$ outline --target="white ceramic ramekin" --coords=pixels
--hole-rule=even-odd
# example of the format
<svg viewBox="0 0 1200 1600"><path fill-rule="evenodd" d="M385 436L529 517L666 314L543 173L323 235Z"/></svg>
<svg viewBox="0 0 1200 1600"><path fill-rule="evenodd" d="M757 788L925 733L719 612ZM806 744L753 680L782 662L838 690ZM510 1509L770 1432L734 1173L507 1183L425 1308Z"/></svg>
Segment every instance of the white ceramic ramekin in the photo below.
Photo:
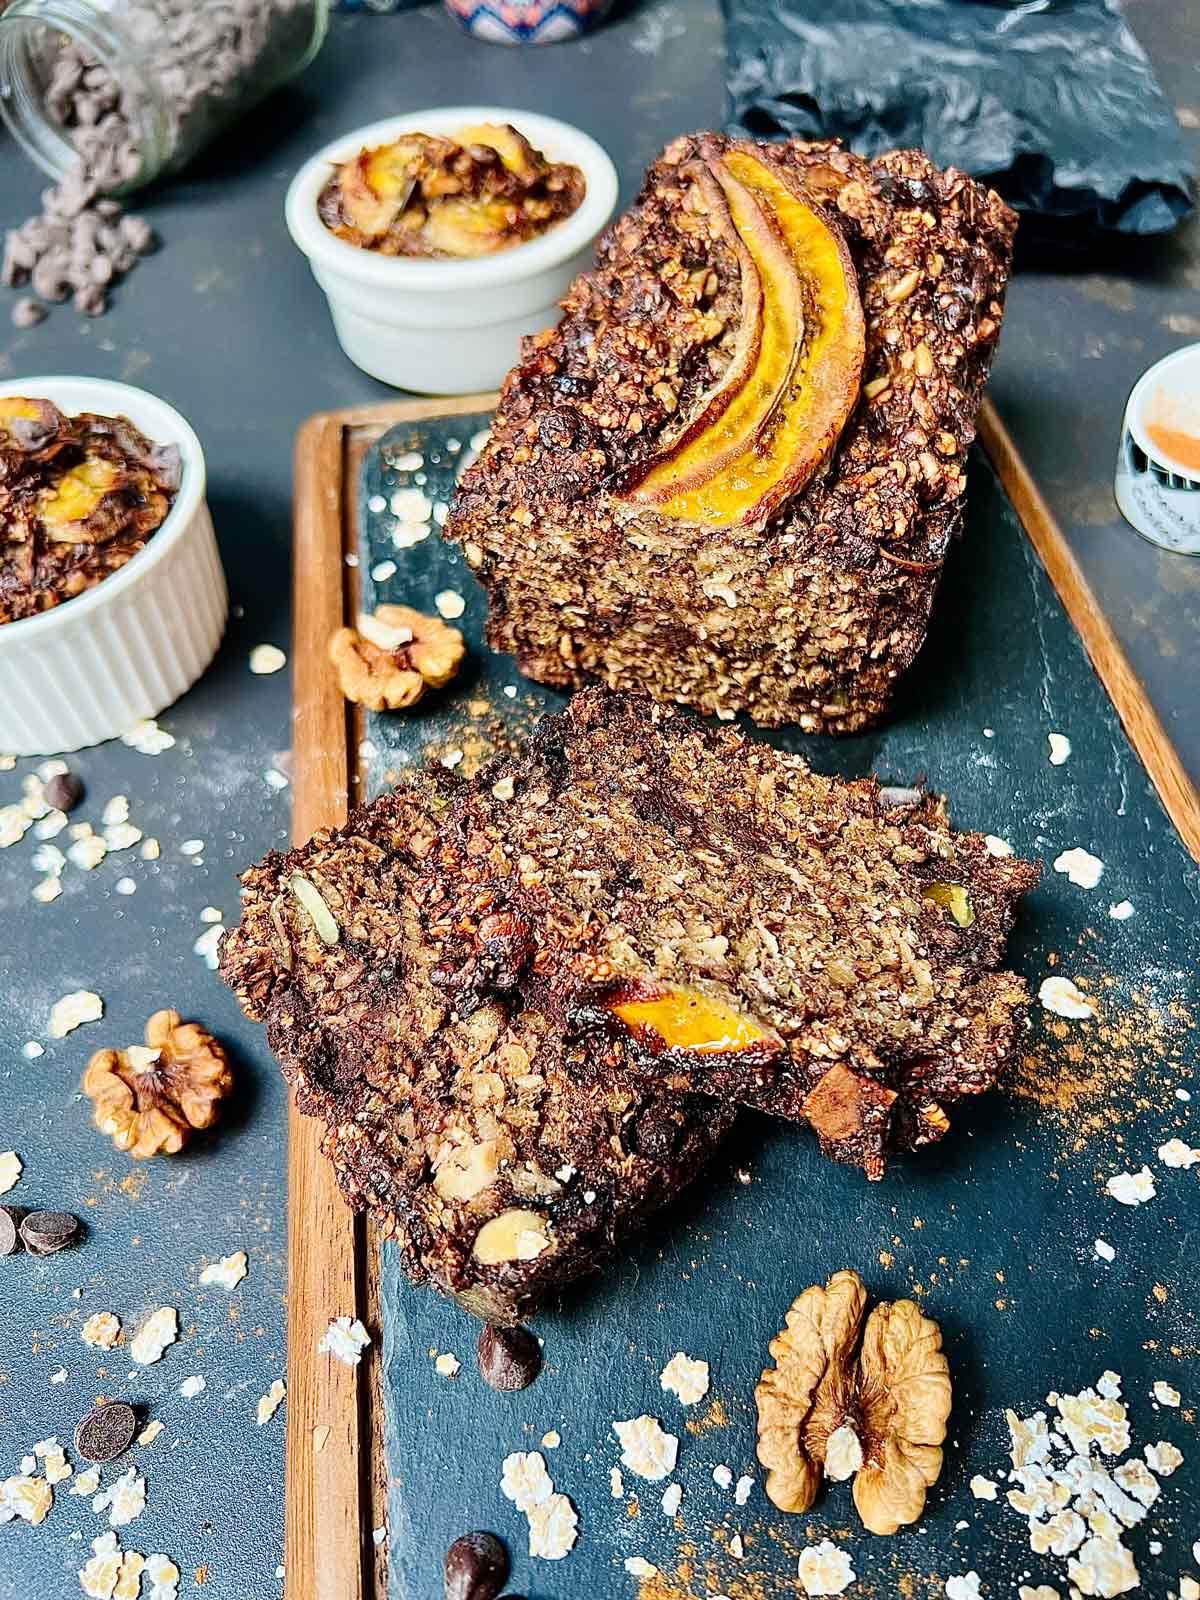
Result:
<svg viewBox="0 0 1200 1600"><path fill-rule="evenodd" d="M611 160L594 140L569 124L537 114L498 107L467 106L423 111L378 122L333 141L303 166L288 189L286 224L327 296L338 340L351 360L370 375L395 386L430 394L457 394L497 387L518 358L520 338L557 321L557 303L573 277L590 263L593 243L615 208L619 182ZM510 123L551 159L573 163L585 173L586 195L575 213L537 238L490 256L468 260L419 260L383 256L340 240L321 222L316 205L333 165L409 131L447 135L478 122Z"/></svg>
<svg viewBox="0 0 1200 1600"><path fill-rule="evenodd" d="M228 607L227 592L207 504L204 456L194 431L173 408L149 393L117 382L75 377L31 377L0 383L0 396L19 394L48 399L70 416L83 411L125 416L155 443L176 443L182 454L182 484L166 519L143 549L120 569L80 595L34 617L0 625L0 752L18 755L61 754L123 734L143 718L156 716L189 688L211 662L223 633Z"/></svg>

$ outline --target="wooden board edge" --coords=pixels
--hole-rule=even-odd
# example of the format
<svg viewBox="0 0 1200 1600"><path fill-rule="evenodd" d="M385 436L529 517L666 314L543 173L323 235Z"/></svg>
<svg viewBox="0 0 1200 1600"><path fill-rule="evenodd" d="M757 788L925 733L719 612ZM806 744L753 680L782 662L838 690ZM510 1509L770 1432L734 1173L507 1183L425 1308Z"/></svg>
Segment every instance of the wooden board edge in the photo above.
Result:
<svg viewBox="0 0 1200 1600"><path fill-rule="evenodd" d="M980 438L1023 527L1091 661L1150 780L1191 858L1200 864L1200 797L1164 726L1094 594L1061 529L991 400L985 397L977 424Z"/></svg>
<svg viewBox="0 0 1200 1600"><path fill-rule="evenodd" d="M291 1103L288 1128L288 1372L285 1529L285 1593L288 1600L373 1600L373 1587L365 1590L365 1533L361 1420L368 1372L378 1357L374 1352L356 1368L317 1354L317 1346L332 1317L363 1315L362 1224L343 1202L330 1165L320 1153L320 1126ZM344 427L335 417L317 416L300 428L295 445L293 672L293 839L303 841L318 827L343 822L348 806L349 774L345 704L325 664L324 642L344 617L342 508Z"/></svg>

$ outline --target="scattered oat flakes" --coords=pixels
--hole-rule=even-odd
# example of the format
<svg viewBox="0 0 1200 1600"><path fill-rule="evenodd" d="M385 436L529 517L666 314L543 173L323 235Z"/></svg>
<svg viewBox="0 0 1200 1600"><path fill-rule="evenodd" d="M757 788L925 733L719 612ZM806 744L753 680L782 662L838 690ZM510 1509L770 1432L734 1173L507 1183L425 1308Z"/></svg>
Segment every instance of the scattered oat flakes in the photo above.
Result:
<svg viewBox="0 0 1200 1600"><path fill-rule="evenodd" d="M1114 1537L1093 1536L1080 1547L1077 1555L1068 1559L1068 1576L1082 1595L1091 1596L1116 1597L1139 1585L1139 1575L1131 1553Z"/></svg>
<svg viewBox="0 0 1200 1600"><path fill-rule="evenodd" d="M389 508L392 516L402 523L423 523L429 521L433 511L432 501L418 488L407 487L395 490L390 497Z"/></svg>
<svg viewBox="0 0 1200 1600"><path fill-rule="evenodd" d="M528 1548L530 1556L548 1560L560 1560L570 1553L577 1540L578 1515L569 1499L561 1493L552 1493L548 1499L536 1505L528 1512L529 1534Z"/></svg>
<svg viewBox="0 0 1200 1600"><path fill-rule="evenodd" d="M104 838L91 832L87 824L80 824L79 828L87 831L79 832L66 852L68 860L78 868L85 871L93 870L104 860L108 848ZM73 834L77 831L72 829Z"/></svg>
<svg viewBox="0 0 1200 1600"><path fill-rule="evenodd" d="M318 1343L318 1352L332 1355L345 1364L351 1366L358 1366L362 1353L371 1343L371 1337L359 1319L342 1316L331 1321L327 1330Z"/></svg>
<svg viewBox="0 0 1200 1600"><path fill-rule="evenodd" d="M110 1351L116 1344L120 1334L121 1326L119 1318L111 1311L100 1311L91 1315L82 1326L80 1333L82 1340L92 1347Z"/></svg>
<svg viewBox="0 0 1200 1600"><path fill-rule="evenodd" d="M1004 858L1012 856L1013 852L1012 846L1004 839L994 835L985 835L985 848L988 854L997 858Z"/></svg>
<svg viewBox="0 0 1200 1600"><path fill-rule="evenodd" d="M682 1498L682 1487L677 1483L672 1483L664 1490L661 1501L662 1513L669 1518L673 1518L678 1512Z"/></svg>
<svg viewBox="0 0 1200 1600"><path fill-rule="evenodd" d="M44 1047L38 1040L29 1040L22 1047L22 1053L25 1058L29 1060L38 1059L46 1053Z"/></svg>
<svg viewBox="0 0 1200 1600"><path fill-rule="evenodd" d="M199 1397L205 1390L207 1386L204 1377L200 1375L193 1375L188 1377L179 1385L178 1392L185 1399L189 1401Z"/></svg>
<svg viewBox="0 0 1200 1600"><path fill-rule="evenodd" d="M103 1001L99 995L90 991L79 990L68 993L55 1002L50 1013L48 1031L52 1038L63 1038L81 1025L99 1020L103 1015Z"/></svg>
<svg viewBox="0 0 1200 1600"><path fill-rule="evenodd" d="M59 1367L50 1377L48 1381L53 1385L58 1385L67 1381L69 1377L68 1370L64 1367Z"/></svg>
<svg viewBox="0 0 1200 1600"><path fill-rule="evenodd" d="M1125 899L1110 906L1108 915L1111 919L1118 922L1127 920L1134 915L1134 907L1129 900Z"/></svg>
<svg viewBox="0 0 1200 1600"><path fill-rule="evenodd" d="M624 1568L627 1573L638 1578L653 1578L657 1576L659 1571L658 1567L643 1557L639 1556L631 1556L624 1559Z"/></svg>
<svg viewBox="0 0 1200 1600"><path fill-rule="evenodd" d="M373 1544L376 1548L380 1547L386 1542L387 1532L386 1526L379 1526L372 1529L371 1535Z"/></svg>
<svg viewBox="0 0 1200 1600"><path fill-rule="evenodd" d="M1163 1380L1155 1380L1152 1391L1155 1399L1161 1404L1171 1407L1179 1407L1181 1399L1181 1393Z"/></svg>
<svg viewBox="0 0 1200 1600"><path fill-rule="evenodd" d="M146 1500L145 1481L135 1467L131 1467L107 1489L98 1494L92 1501L92 1509L98 1515L108 1509L110 1526L114 1528L125 1526L135 1520L145 1508Z"/></svg>
<svg viewBox="0 0 1200 1600"><path fill-rule="evenodd" d="M799 1555L797 1573L804 1592L810 1596L834 1596L844 1592L856 1577L848 1554L834 1545L830 1540L824 1539L817 1545L806 1546ZM952 1595L947 1583L947 1597Z"/></svg>
<svg viewBox="0 0 1200 1600"><path fill-rule="evenodd" d="M374 582L381 583L386 581L396 574L397 568L396 563L389 559L377 563L371 570L371 577Z"/></svg>
<svg viewBox="0 0 1200 1600"><path fill-rule="evenodd" d="M1095 1008L1071 979L1059 976L1050 976L1042 981L1038 993L1040 1002L1047 1011L1070 1020L1080 1020L1095 1016Z"/></svg>
<svg viewBox="0 0 1200 1600"><path fill-rule="evenodd" d="M708 1392L710 1384L709 1366L707 1362L691 1358L682 1352L677 1352L664 1367L660 1379L662 1390L676 1394L682 1405L689 1406L698 1403Z"/></svg>
<svg viewBox="0 0 1200 1600"><path fill-rule="evenodd" d="M6 1193L13 1189L20 1179L23 1171L23 1165L17 1154L13 1151L0 1152L0 1194Z"/></svg>
<svg viewBox="0 0 1200 1600"><path fill-rule="evenodd" d="M159 1419L152 1419L137 1437L137 1443L142 1446L150 1446L164 1430L164 1423Z"/></svg>
<svg viewBox="0 0 1200 1600"><path fill-rule="evenodd" d="M215 971L219 964L219 945L225 930L223 923L209 925L193 944L193 953L201 957L209 970Z"/></svg>
<svg viewBox="0 0 1200 1600"><path fill-rule="evenodd" d="M624 1485L622 1475L618 1467L614 1466L610 1468L610 1488L611 1498L620 1499L624 1497Z"/></svg>
<svg viewBox="0 0 1200 1600"><path fill-rule="evenodd" d="M176 741L173 736L160 727L154 719L145 719L121 736L123 743L147 756L158 756L174 746Z"/></svg>
<svg viewBox="0 0 1200 1600"><path fill-rule="evenodd" d="M19 1518L34 1525L39 1525L45 1518L53 1503L53 1491L45 1481L22 1470L7 1478L0 1478L0 1527Z"/></svg>
<svg viewBox="0 0 1200 1600"><path fill-rule="evenodd" d="M259 1398L256 1410L256 1422L260 1427L274 1416L286 1396L286 1387L284 1379L275 1379L266 1394Z"/></svg>
<svg viewBox="0 0 1200 1600"><path fill-rule="evenodd" d="M52 874L40 880L31 891L31 897L41 904L50 904L62 894L61 876Z"/></svg>
<svg viewBox="0 0 1200 1600"><path fill-rule="evenodd" d="M82 1592L93 1600L112 1600L121 1569L123 1559L116 1534L110 1532L101 1535L92 1541L91 1547L94 1553L78 1574Z"/></svg>
<svg viewBox="0 0 1200 1600"><path fill-rule="evenodd" d="M675 1468L678 1450L678 1437L664 1431L657 1419L643 1415L637 1418L613 1423L613 1429L622 1445L622 1462L634 1474L650 1481L665 1479Z"/></svg>
<svg viewBox="0 0 1200 1600"><path fill-rule="evenodd" d="M157 838L149 837L143 840L139 853L142 859L149 861L158 860L161 855L161 847Z"/></svg>
<svg viewBox="0 0 1200 1600"><path fill-rule="evenodd" d="M137 886L136 881L129 877L122 877L116 881L114 887L117 894L124 896L131 896L136 892Z"/></svg>
<svg viewBox="0 0 1200 1600"><path fill-rule="evenodd" d="M945 1589L946 1600L980 1600L981 1593L979 1574L971 1569L964 1575L951 1576L946 1580Z"/></svg>
<svg viewBox="0 0 1200 1600"><path fill-rule="evenodd" d="M466 607L465 600L460 593L450 590L442 590L435 596L434 603L437 610L442 617L447 620L457 619L464 614Z"/></svg>
<svg viewBox="0 0 1200 1600"><path fill-rule="evenodd" d="M1094 1241L1093 1248L1096 1255L1108 1263L1115 1259L1116 1252L1113 1246L1103 1239L1099 1238Z"/></svg>
<svg viewBox="0 0 1200 1600"><path fill-rule="evenodd" d="M1167 1441L1160 1441L1155 1444L1146 1446L1144 1452L1147 1463L1153 1472L1163 1477L1172 1475L1183 1462L1184 1457L1181 1451L1173 1444Z"/></svg>
<svg viewBox="0 0 1200 1600"><path fill-rule="evenodd" d="M1105 1187L1108 1194L1120 1203L1127 1206L1135 1206L1147 1202L1155 1197L1156 1191L1153 1176L1148 1166L1143 1165L1138 1173L1123 1172L1114 1175L1108 1179Z"/></svg>
<svg viewBox="0 0 1200 1600"><path fill-rule="evenodd" d="M988 1501L995 1501L997 1496L997 1485L991 1479L977 1473L971 1478L969 1486L972 1494L976 1499Z"/></svg>
<svg viewBox="0 0 1200 1600"><path fill-rule="evenodd" d="M754 1483L753 1477L749 1475L742 1475L738 1480L734 1490L734 1500L736 1505L741 1506L746 1504L752 1491Z"/></svg>
<svg viewBox="0 0 1200 1600"><path fill-rule="evenodd" d="M129 1348L132 1359L139 1365L148 1365L157 1362L169 1346L175 1342L178 1336L178 1319L175 1307L163 1306L154 1310L141 1325L134 1336Z"/></svg>
<svg viewBox="0 0 1200 1600"><path fill-rule="evenodd" d="M205 1266L199 1274L199 1284L204 1285L215 1285L231 1292L247 1276L248 1260L245 1250L239 1250Z"/></svg>
<svg viewBox="0 0 1200 1600"><path fill-rule="evenodd" d="M1071 753L1071 743L1068 737L1058 732L1051 732L1048 736L1050 764L1058 766L1065 764Z"/></svg>
<svg viewBox="0 0 1200 1600"><path fill-rule="evenodd" d="M527 1513L534 1507L547 1501L553 1493L553 1484L541 1452L515 1452L508 1455L502 1462L501 1491L519 1510Z"/></svg>
<svg viewBox="0 0 1200 1600"><path fill-rule="evenodd" d="M544 1448L551 1449L557 1449L561 1444L561 1434L556 1430L549 1430L542 1437L540 1442Z"/></svg>
<svg viewBox="0 0 1200 1600"><path fill-rule="evenodd" d="M99 1467L94 1466L77 1475L68 1492L72 1496L87 1498L95 1494L100 1485L101 1475Z"/></svg>
<svg viewBox="0 0 1200 1600"><path fill-rule="evenodd" d="M712 1477L715 1484L723 1490L728 1490L733 1484L733 1475L731 1469L725 1464L719 1464L712 1469Z"/></svg>
<svg viewBox="0 0 1200 1600"><path fill-rule="evenodd" d="M439 1355L436 1359L434 1365L438 1374L448 1379L454 1379L462 1368L459 1359L452 1353L446 1352Z"/></svg>
<svg viewBox="0 0 1200 1600"><path fill-rule="evenodd" d="M1053 863L1055 871L1066 875L1069 881L1079 887L1090 890L1097 886L1104 871L1104 865L1102 861L1081 847L1074 847L1059 854Z"/></svg>
<svg viewBox="0 0 1200 1600"><path fill-rule="evenodd" d="M270 675L276 673L286 665L287 659L286 654L276 646L271 644L260 644L251 650L248 660L250 672L256 675Z"/></svg>
<svg viewBox="0 0 1200 1600"><path fill-rule="evenodd" d="M1192 1148L1179 1138L1173 1138L1158 1148L1157 1154L1160 1161L1167 1167L1179 1169L1188 1169L1200 1162L1200 1151Z"/></svg>

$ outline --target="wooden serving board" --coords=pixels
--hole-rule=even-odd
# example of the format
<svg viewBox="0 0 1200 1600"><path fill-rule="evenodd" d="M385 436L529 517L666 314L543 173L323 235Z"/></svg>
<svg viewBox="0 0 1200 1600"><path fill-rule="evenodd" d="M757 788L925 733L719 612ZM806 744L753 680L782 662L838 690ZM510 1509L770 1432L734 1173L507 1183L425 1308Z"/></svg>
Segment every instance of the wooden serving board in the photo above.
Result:
<svg viewBox="0 0 1200 1600"><path fill-rule="evenodd" d="M972 473L966 537L951 557L928 643L886 728L840 741L780 731L758 736L803 753L819 769L907 784L922 778L950 794L955 822L1001 835L1048 866L1013 940L1013 961L1035 987L1050 970L1076 977L1100 998L1096 1022L1063 1024L1037 1009L1017 1087L960 1114L946 1142L896 1166L883 1187L822 1161L806 1133L746 1116L712 1171L611 1270L538 1318L548 1366L524 1395L493 1395L475 1374L473 1319L404 1281L392 1257L341 1203L312 1122L290 1115L287 1596L303 1600L437 1600L445 1547L473 1526L494 1529L514 1553L513 1590L540 1600L640 1593L622 1560L638 1553L662 1568L643 1600L795 1594L795 1549L828 1534L852 1552L862 1595L976 1568L987 1583L1064 1583L1062 1570L1031 1557L1022 1521L1000 1501L983 1516L965 1487L973 1472L996 1477L1007 1464L1003 1406L1029 1414L1052 1388L1082 1388L1109 1366L1123 1373L1139 1444L1181 1436L1145 1406L1154 1378L1185 1387L1179 1358L1197 1344L1185 1245L1196 1175L1156 1167L1156 1145L1187 1130L1188 1104L1173 1095L1193 1070L1190 1018L1200 946L1200 801L1001 421L986 404ZM315 416L300 433L296 458L294 835L299 842L384 786L402 766L433 756L470 765L562 703L483 646L484 597L453 549L432 538L397 549L392 495L413 488L441 505L496 396L413 402ZM957 1392L946 1467L922 1524L887 1541L861 1534L844 1493L826 1496L806 1518L782 1518L756 1488L743 1508L712 1482L713 1464L754 1472L752 1387L792 1295L842 1266L856 1266L877 1296L920 1295L943 1327ZM343 703L324 659L327 637L359 609L400 598L428 611L443 588L463 594L470 665L454 686L405 717L360 716ZM501 1459L554 1429L563 1443L545 1452L554 1480L580 1510L579 1548L561 1564L528 1559L521 1518L497 1490ZM645 1411L679 1435L684 1504L676 1523L660 1515L659 1487L627 1481L624 1501L610 1496L611 1421ZM1167 1485L1173 1505L1131 1536L1149 1594L1186 1566L1196 1481L1183 1469ZM657 1385L662 1364L679 1348L712 1364L714 1407L687 1413ZM375 1341L358 1369L314 1355L330 1317L359 1315ZM1103 1194L1107 1175L1155 1166L1160 1196L1132 1213ZM1049 868L1056 854L1078 844L1105 860L1104 880L1089 894ZM1056 768L1046 758L1050 730L1071 737L1071 759ZM432 1364L438 1350L456 1353L463 1370L449 1381ZM1102 1235L1119 1253L1110 1266L1091 1247ZM1109 918L1110 904L1134 902L1128 922ZM748 1554L728 1553L736 1530Z"/></svg>

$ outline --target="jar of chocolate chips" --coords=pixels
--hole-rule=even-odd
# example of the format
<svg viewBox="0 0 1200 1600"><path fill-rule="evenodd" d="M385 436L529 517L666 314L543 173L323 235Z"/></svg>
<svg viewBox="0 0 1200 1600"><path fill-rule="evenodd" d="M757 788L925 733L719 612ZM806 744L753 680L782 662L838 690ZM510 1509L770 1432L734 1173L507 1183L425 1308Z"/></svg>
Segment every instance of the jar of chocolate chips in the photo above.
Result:
<svg viewBox="0 0 1200 1600"><path fill-rule="evenodd" d="M331 0L13 0L0 10L0 113L25 151L60 184L76 185L81 195L125 193L183 167L204 145L272 91L299 72L318 53L327 29Z"/></svg>

